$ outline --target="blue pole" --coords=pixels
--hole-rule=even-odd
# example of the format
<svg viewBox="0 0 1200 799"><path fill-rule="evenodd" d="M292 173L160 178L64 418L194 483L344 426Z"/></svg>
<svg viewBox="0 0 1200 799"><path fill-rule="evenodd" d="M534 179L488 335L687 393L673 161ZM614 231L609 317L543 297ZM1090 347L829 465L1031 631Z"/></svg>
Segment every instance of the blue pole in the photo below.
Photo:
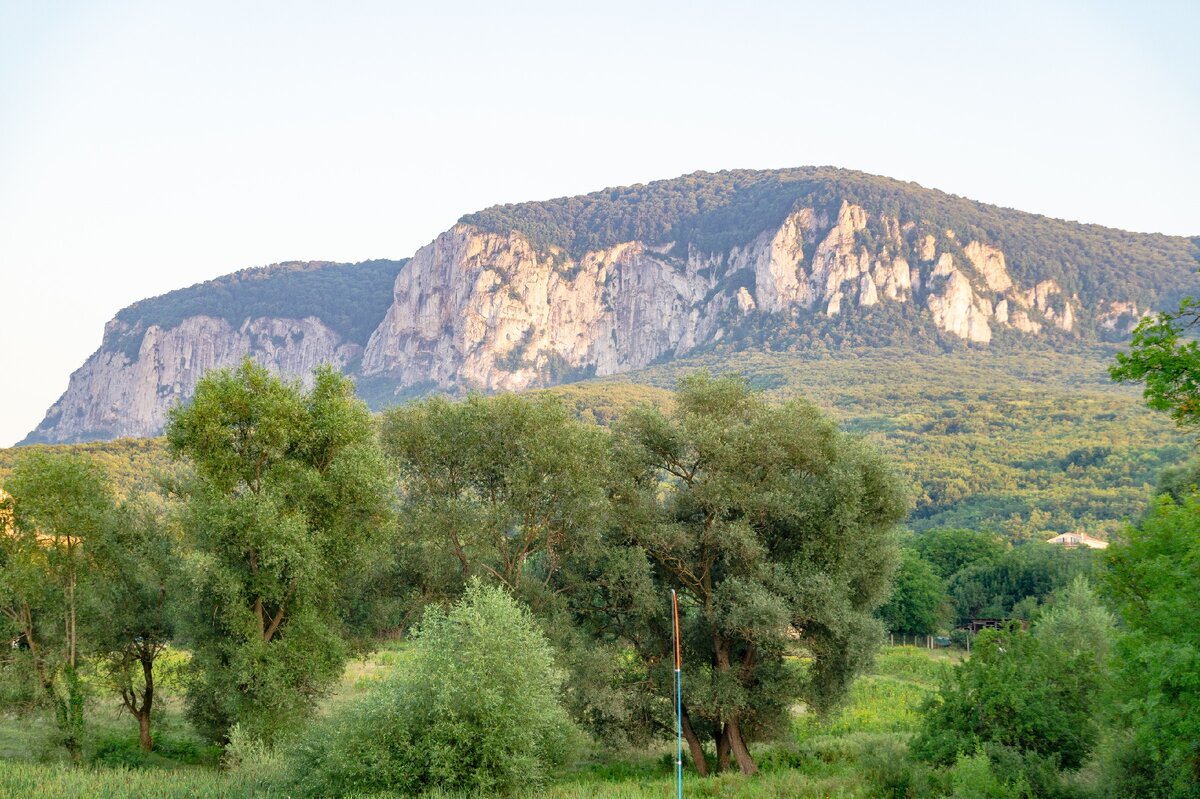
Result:
<svg viewBox="0 0 1200 799"><path fill-rule="evenodd" d="M676 708L677 736L676 777L677 799L682 799L682 715L681 692L681 664L679 634L678 609L676 592L672 589L673 624L675 652L675 686Z"/></svg>

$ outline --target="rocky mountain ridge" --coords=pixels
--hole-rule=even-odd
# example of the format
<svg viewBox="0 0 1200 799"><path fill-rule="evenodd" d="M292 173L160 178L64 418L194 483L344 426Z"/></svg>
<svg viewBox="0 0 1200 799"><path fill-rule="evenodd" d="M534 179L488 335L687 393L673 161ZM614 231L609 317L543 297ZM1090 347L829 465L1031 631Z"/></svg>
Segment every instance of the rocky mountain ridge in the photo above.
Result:
<svg viewBox="0 0 1200 799"><path fill-rule="evenodd" d="M1042 248L1028 244L1046 224L1006 222L1008 212L972 203L964 212L939 193L856 173L793 170L785 173L720 173L520 206L503 206L465 218L405 262L371 262L375 266L294 264L267 277L244 273L260 296L229 313L221 298L238 287L169 302L171 313L123 312L106 327L104 344L78 371L29 441L72 441L158 433L172 404L186 398L205 369L232 365L247 355L286 375L303 376L325 361L356 376L377 404L427 390L513 390L635 369L734 338L747 320L804 328L852 311L862 325L887 308L906 308L932 335L963 346L987 347L998 334L1054 343L1126 335L1145 312L1167 305L1194 283L1196 240L1128 233L1066 223L1065 232ZM1129 277L1103 279L1107 240ZM322 281L308 303L294 302L298 292ZM329 291L330 274L346 289Z"/></svg>

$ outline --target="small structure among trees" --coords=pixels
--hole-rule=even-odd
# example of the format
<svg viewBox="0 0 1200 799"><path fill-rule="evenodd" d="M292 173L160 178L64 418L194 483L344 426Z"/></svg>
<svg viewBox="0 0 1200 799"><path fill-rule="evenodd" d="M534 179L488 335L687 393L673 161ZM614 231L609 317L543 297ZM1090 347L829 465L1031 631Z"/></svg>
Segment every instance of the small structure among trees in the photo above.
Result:
<svg viewBox="0 0 1200 799"><path fill-rule="evenodd" d="M1054 537L1048 540L1047 543L1062 546L1066 548L1086 547L1092 549L1106 549L1108 546L1108 542L1091 536L1083 532L1067 532Z"/></svg>

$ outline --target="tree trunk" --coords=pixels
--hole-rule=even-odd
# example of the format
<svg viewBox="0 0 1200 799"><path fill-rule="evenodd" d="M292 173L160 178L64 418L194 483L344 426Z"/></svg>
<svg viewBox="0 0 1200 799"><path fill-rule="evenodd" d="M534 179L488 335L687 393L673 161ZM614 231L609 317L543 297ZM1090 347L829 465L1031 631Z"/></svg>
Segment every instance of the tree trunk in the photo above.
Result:
<svg viewBox="0 0 1200 799"><path fill-rule="evenodd" d="M144 689L141 707L136 713L139 725L139 741L144 752L150 752L154 746L150 731L152 706L154 698L153 655L151 651L143 650L140 657L144 679Z"/></svg>
<svg viewBox="0 0 1200 799"><path fill-rule="evenodd" d="M139 728L139 742L143 751L147 753L151 752L153 747L153 743L150 731L150 713L147 709L143 709L138 712L137 717Z"/></svg>
<svg viewBox="0 0 1200 799"><path fill-rule="evenodd" d="M742 773L748 775L756 774L758 770L741 735L736 714L732 714L725 722L722 736L728 738L730 747ZM716 666L719 672L724 673L728 672L731 668L729 648L723 637L718 634L714 636L714 651Z"/></svg>
<svg viewBox="0 0 1200 799"><path fill-rule="evenodd" d="M682 730L684 736L687 741L690 753L696 770L700 776L704 777L708 776L708 768L701 742L691 726L689 717L685 709L682 714Z"/></svg>
<svg viewBox="0 0 1200 799"><path fill-rule="evenodd" d="M731 744L727 728L722 724L717 735L717 771L728 771L730 764Z"/></svg>
<svg viewBox="0 0 1200 799"><path fill-rule="evenodd" d="M743 739L739 729L736 715L729 717L725 724L725 733L728 738L735 757L742 773L746 775L755 775L758 771L757 767L753 760Z"/></svg>

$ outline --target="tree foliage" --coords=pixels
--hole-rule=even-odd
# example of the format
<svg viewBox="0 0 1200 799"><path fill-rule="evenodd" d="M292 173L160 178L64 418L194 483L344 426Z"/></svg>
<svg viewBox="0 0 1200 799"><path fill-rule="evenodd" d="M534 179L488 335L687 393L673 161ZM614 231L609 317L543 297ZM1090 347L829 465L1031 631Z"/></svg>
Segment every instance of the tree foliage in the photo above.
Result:
<svg viewBox="0 0 1200 799"><path fill-rule="evenodd" d="M652 591L639 590L637 562L614 555L620 571L599 583L589 605L634 644L651 669L652 685L669 696L670 629L662 623L662 607L640 607L630 595L666 597L670 588L679 592L683 625L685 701L684 728L696 767L705 770L701 735L715 742L719 767L733 754L744 773L757 770L747 744L778 729L793 702L802 697L818 710L835 705L878 644L883 630L872 612L885 600L896 553L890 530L907 506L901 487L881 458L860 442L843 435L810 404L799 402L770 407L738 380L699 373L681 380L670 415L649 407L633 413L617 428L617 460L633 478L618 494L628 508L617 526L623 545L649 559ZM801 679L783 660L789 627L796 630L813 657L807 675Z"/></svg>
<svg viewBox="0 0 1200 799"><path fill-rule="evenodd" d="M936 632L947 602L945 583L930 564L915 551L906 548L901 550L901 555L895 576L893 592L888 600L879 610L879 615L889 632L907 635L926 635Z"/></svg>
<svg viewBox="0 0 1200 799"><path fill-rule="evenodd" d="M998 536L991 532L957 528L935 528L915 536L911 543L912 548L927 562L942 579L948 579L967 566L994 564L1003 557L1009 546Z"/></svg>
<svg viewBox="0 0 1200 799"><path fill-rule="evenodd" d="M489 397L472 396L458 403L438 397L386 411L382 427L383 446L397 464L403 487L402 531L409 578L421 602L457 597L472 575L494 582L539 607L564 561L596 545L607 508L604 478L608 460L607 438L598 428L577 422L554 396L529 398L513 395Z"/></svg>
<svg viewBox="0 0 1200 799"><path fill-rule="evenodd" d="M550 769L563 763L571 749L574 732L559 699L564 674L555 667L553 650L531 615L500 587L486 587L476 579L468 585L461 600L447 612L431 606L416 633L410 659L398 671L373 688L365 699L323 724L292 754L297 787L306 794L324 796L381 790L414 795L433 789L479 793L522 794L546 781Z"/></svg>
<svg viewBox="0 0 1200 799"><path fill-rule="evenodd" d="M1157 795L1176 797L1200 797L1200 685L1200 607L1195 599L1200 595L1200 503L1194 495L1181 505L1165 497L1139 526L1130 528L1125 540L1109 548L1106 582L1125 628L1116 648L1115 663L1120 692L1119 715L1132 734L1126 772L1141 773Z"/></svg>
<svg viewBox="0 0 1200 799"><path fill-rule="evenodd" d="M1009 550L996 561L975 563L960 570L948 581L948 590L954 605L957 621L962 624L973 618L1021 618L1029 621L1034 610L1061 589L1065 589L1079 575L1088 576L1093 573L1098 557L1091 549L1083 548L1070 550L1044 543L1030 543Z"/></svg>
<svg viewBox="0 0 1200 799"><path fill-rule="evenodd" d="M1200 302L1191 297L1185 297L1176 311L1162 313L1143 319L1134 332L1129 352L1117 353L1115 365L1109 368L1112 379L1119 382L1142 383L1144 396L1150 408L1167 412L1180 427L1193 428L1200 426L1200 347L1194 339L1185 339L1186 332L1200 323Z"/></svg>
<svg viewBox="0 0 1200 799"><path fill-rule="evenodd" d="M316 369L312 390L284 382L248 360L236 370L215 370L201 379L192 402L171 412L166 435L173 453L190 461L196 477L186 488L183 522L193 596L188 627L197 675L189 689L189 713L201 729L220 739L235 722L266 738L298 721L341 673L351 635L348 616L355 595L376 563L376 547L388 526L390 482L369 411L354 398L351 381L326 367Z"/></svg>

